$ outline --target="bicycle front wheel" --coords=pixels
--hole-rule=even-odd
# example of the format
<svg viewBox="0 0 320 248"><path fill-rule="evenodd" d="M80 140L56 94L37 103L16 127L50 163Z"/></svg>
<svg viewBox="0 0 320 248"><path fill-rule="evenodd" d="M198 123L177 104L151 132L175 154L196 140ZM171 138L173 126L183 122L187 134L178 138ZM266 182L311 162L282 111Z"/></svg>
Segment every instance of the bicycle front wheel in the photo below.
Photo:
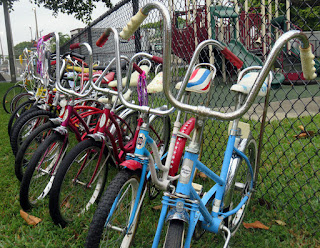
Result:
<svg viewBox="0 0 320 248"><path fill-rule="evenodd" d="M102 193L106 182L109 165L112 161L111 155L108 149L105 147L101 154L102 143L91 139L87 139L77 144L66 156L61 163L56 175L50 194L49 207L51 216L55 224L59 224L63 227L74 220L85 212L98 200ZM97 174L93 177L95 170Z"/></svg>
<svg viewBox="0 0 320 248"><path fill-rule="evenodd" d="M45 110L36 110L20 117L16 122L11 131L10 142L12 149L14 155L16 155L20 147L23 142L31 133L34 130L48 121L48 119L55 117L55 113Z"/></svg>
<svg viewBox="0 0 320 248"><path fill-rule="evenodd" d="M138 223L138 214L135 214L133 210L134 204L138 190L141 174L141 170L133 171L125 169L125 170L120 171L107 188L107 189L100 201L91 223L86 241L86 247L90 248L93 247L129 247L133 239ZM135 217L129 229L128 226L130 218L134 213ZM140 213L140 209L137 209L137 213Z"/></svg>
<svg viewBox="0 0 320 248"><path fill-rule="evenodd" d="M151 138L155 141L158 147L159 152L160 156L161 156L167 152L170 140L171 125L169 116L156 116L155 118L151 118L150 123L150 128L151 130L149 134Z"/></svg>
<svg viewBox="0 0 320 248"><path fill-rule="evenodd" d="M37 108L34 107L34 100L30 100L23 103L14 110L16 111L13 111L10 117L8 124L8 132L9 136L11 135L11 131L16 121L18 121L20 117L21 117L26 114L27 114L31 111L33 111Z"/></svg>
<svg viewBox="0 0 320 248"><path fill-rule="evenodd" d="M10 107L11 105L11 103L14 97L23 92L25 92L25 89L20 85L15 85L11 87L10 87L6 92L3 97L3 99L2 101L4 110L8 113L12 113L12 111Z"/></svg>
<svg viewBox="0 0 320 248"><path fill-rule="evenodd" d="M38 127L33 131L31 133L22 144L18 150L15 161L15 174L19 181L22 181L23 176L31 158L34 153L42 142L52 133L52 129L56 127L57 127L57 125L50 121L49 121L45 123L45 124Z"/></svg>
<svg viewBox="0 0 320 248"><path fill-rule="evenodd" d="M23 92L15 96L12 100L10 105L10 109L11 113L20 105L25 102L31 99L29 98L33 96L32 95L26 92Z"/></svg>
<svg viewBox="0 0 320 248"><path fill-rule="evenodd" d="M249 197L245 204L233 215L229 216L226 221L226 226L230 229L231 235L234 235L240 226L241 224L253 193L253 188L254 190L255 185L257 166L257 148L256 141L251 138L248 142L244 151L245 154L249 160L253 171L253 177L252 177L249 169L244 159L241 159L239 164L236 170L235 178L234 182L232 195L230 204L226 211L230 211L238 205L245 196L249 195ZM251 184L253 186L251 189Z"/></svg>
<svg viewBox="0 0 320 248"><path fill-rule="evenodd" d="M174 219L172 220L170 220L165 240L164 248L178 248L183 247L184 234L185 232L184 223L182 220Z"/></svg>
<svg viewBox="0 0 320 248"><path fill-rule="evenodd" d="M67 144L68 143L66 137L58 133L53 133L41 144L33 155L29 163L22 180L20 190L20 204L22 208L26 211L30 210L33 207L46 196L49 192L51 188L56 171L63 156L65 152Z"/></svg>

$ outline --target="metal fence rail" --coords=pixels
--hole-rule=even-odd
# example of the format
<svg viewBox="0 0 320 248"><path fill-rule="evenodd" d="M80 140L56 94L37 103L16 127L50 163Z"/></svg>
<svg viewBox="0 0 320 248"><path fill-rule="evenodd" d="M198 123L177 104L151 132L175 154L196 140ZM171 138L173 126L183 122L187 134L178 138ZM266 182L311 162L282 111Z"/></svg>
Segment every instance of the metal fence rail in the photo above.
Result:
<svg viewBox="0 0 320 248"><path fill-rule="evenodd" d="M301 69L297 42L291 42L283 49L274 67L275 79L272 85L265 135L262 141L262 152L256 197L272 204L280 213L284 221L295 223L313 234L319 235L318 226L320 222L320 157L319 153L320 141L319 135L320 121L319 109L320 101L319 80L309 81L304 80ZM172 84L182 79L196 45L205 39L212 38L223 42L240 58L245 62L245 67L252 65L261 65L275 41L282 33L290 29L302 29L310 38L316 58L316 68L320 74L320 65L318 57L320 53L320 21L319 10L320 0L310 1L256 1L252 0L230 1L162 1L171 11L173 27L172 54ZM113 44L108 42L102 49L94 45L105 27L115 27L120 30L138 9L150 0L127 0L120 3L94 22L62 48L67 51L70 43L86 41L93 46L94 59L102 64L113 58ZM213 50L209 49L203 52L199 61L208 61L215 64L219 72L215 80L215 86L207 96L192 95L191 99L195 105L207 105L228 112L234 107L233 94L229 92L229 88L235 81L237 72L232 65L224 61L220 54ZM130 57L138 51L160 54L162 45L161 22L158 13L154 10L143 23L139 31L127 41L121 42L121 53ZM223 155L221 149L226 142L228 123L208 120L204 133L202 160L212 164L213 168L219 168ZM258 140L263 99L258 99L250 110L242 119L252 124L255 136ZM162 104L164 97L160 95L153 98L153 104Z"/></svg>

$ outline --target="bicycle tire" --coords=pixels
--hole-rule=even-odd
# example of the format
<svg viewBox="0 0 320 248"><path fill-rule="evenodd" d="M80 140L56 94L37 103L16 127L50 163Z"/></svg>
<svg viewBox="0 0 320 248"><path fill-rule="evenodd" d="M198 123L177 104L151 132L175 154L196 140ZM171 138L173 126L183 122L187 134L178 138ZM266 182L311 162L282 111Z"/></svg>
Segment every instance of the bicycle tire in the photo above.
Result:
<svg viewBox="0 0 320 248"><path fill-rule="evenodd" d="M26 170L21 183L20 190L20 204L24 211L27 211L36 206L39 201L45 197L49 192L50 188L51 188L55 173L58 168L65 151L67 142L68 141L64 142L66 137L58 133L53 133L40 145L33 155Z"/></svg>
<svg viewBox="0 0 320 248"><path fill-rule="evenodd" d="M23 92L19 94L14 97L11 102L10 107L11 112L15 111L16 108L21 104L26 101L30 100L30 96L31 98L32 96L31 94L26 92Z"/></svg>
<svg viewBox="0 0 320 248"><path fill-rule="evenodd" d="M115 130L114 125L110 126L113 127L110 129L115 139L115 140L122 139L124 146L134 138L135 131L138 124L138 121L139 115L138 111L134 111L127 114L123 114L125 115L121 116L121 113L119 117L123 119L122 120L118 122L121 132L121 137L117 137L117 132L115 132Z"/></svg>
<svg viewBox="0 0 320 248"><path fill-rule="evenodd" d="M13 153L15 156L17 153L19 148L28 135L36 128L41 125L48 121L49 118L51 118L55 117L55 114L49 111L45 110L35 110L37 111L32 111L26 115L24 115L20 118L16 122L12 129L10 138L10 142Z"/></svg>
<svg viewBox="0 0 320 248"><path fill-rule="evenodd" d="M122 247L129 247L132 241L138 224L139 214L141 209L139 209L129 231L129 236L126 232L118 231L118 232L110 228L105 228L111 226L115 227L115 225L119 226L119 223L124 222L119 228L124 231L130 218L134 200L139 184L141 174L141 170L132 171L127 169L123 169L117 174L109 185L100 201L91 223L90 225L85 247L90 248L102 246L105 247L120 247L119 242ZM121 210L119 206L120 204L116 199L125 200L124 196L119 197L122 192L129 194L124 195L129 197L127 207L121 202ZM114 210L111 214L109 218L110 210ZM106 219L110 219L107 226ZM124 210L129 210L126 214ZM112 240L108 240L108 238L112 238ZM116 204L114 209L113 208L114 204ZM128 196L134 196L131 198ZM127 218L124 221L123 218ZM109 244L109 242L114 244Z"/></svg>
<svg viewBox="0 0 320 248"><path fill-rule="evenodd" d="M62 161L56 175L50 192L49 205L50 214L54 223L63 227L70 223L86 211L100 198L104 188L108 174L109 165L112 161L111 154L107 148L104 149L104 156L100 162L102 166L99 166L98 175L94 180L90 187L86 187L90 181L95 170L96 166L99 161L99 157L102 145L102 142L98 142L92 139L88 139L79 143L74 147L70 151ZM79 168L83 168L81 172Z"/></svg>
<svg viewBox="0 0 320 248"><path fill-rule="evenodd" d="M24 91L26 90L20 85L15 85L11 87L6 91L6 92L3 97L2 102L3 107L6 113L12 113L10 106L11 106L11 102L15 96Z"/></svg>
<svg viewBox="0 0 320 248"><path fill-rule="evenodd" d="M249 185L251 182L251 175L247 165L245 161L241 159L239 164L236 169L236 172L233 187L231 188L232 192L231 202L225 211L229 211L238 205L243 197L247 195L249 189ZM253 193L252 190L250 195L249 193L249 197L245 204L233 215L229 216L226 220L226 225L230 230L232 237L241 225L243 219ZM245 154L248 158L252 167L253 173L253 190L255 186L257 163L257 147L256 142L253 138L249 138L249 139L245 148L244 151Z"/></svg>
<svg viewBox="0 0 320 248"><path fill-rule="evenodd" d="M33 100L29 100L29 101L23 103L15 109L11 115L8 124L8 132L9 136L10 136L12 128L13 128L15 122L22 116L34 110L38 108L36 108L32 107L34 106L34 102Z"/></svg>
<svg viewBox="0 0 320 248"><path fill-rule="evenodd" d="M183 247L184 233L184 222L181 220L175 219L171 219L173 220L170 220L166 235L165 241L164 248L178 248Z"/></svg>
<svg viewBox="0 0 320 248"><path fill-rule="evenodd" d="M39 146L45 139L49 135L51 134L51 130L56 127L58 126L49 120L47 123L38 127L33 131L31 133L22 144L19 149L16 155L15 164L15 174L18 180L22 182L23 175L33 154Z"/></svg>

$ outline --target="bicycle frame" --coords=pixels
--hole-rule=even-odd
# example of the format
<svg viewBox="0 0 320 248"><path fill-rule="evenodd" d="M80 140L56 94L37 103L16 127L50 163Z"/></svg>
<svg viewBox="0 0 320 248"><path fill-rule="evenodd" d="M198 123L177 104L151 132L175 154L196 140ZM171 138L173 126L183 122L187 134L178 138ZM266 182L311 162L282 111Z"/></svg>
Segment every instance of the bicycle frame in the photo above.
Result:
<svg viewBox="0 0 320 248"><path fill-rule="evenodd" d="M219 176L206 166L199 161L199 140L190 144L185 153L179 179L176 190L174 194L166 193L163 197L162 204L163 204L154 241L152 246L153 248L158 247L161 231L166 218L169 219L174 216L179 216L178 218L189 223L189 226L185 241L185 247L190 247L192 236L198 221L202 221L202 228L211 232L218 233L222 220L237 212L246 202L252 192L254 181L254 174L249 160L245 154L235 147L236 140L238 136L230 133L228 140L224 156L221 172ZM225 189L228 177L229 168L235 159L244 159L249 169L251 176L251 183L248 195L244 197L238 205L230 211L224 213L220 211L223 207L223 199L225 195ZM192 182L196 169L204 173L212 180L217 183L207 192L203 198L200 197L192 185ZM215 194L211 213L207 210L206 205L208 202ZM198 126L195 135L201 131L201 126ZM167 215L167 212L169 206L174 207ZM190 216L188 217L187 209L190 213ZM234 158L233 154L238 156Z"/></svg>
<svg viewBox="0 0 320 248"><path fill-rule="evenodd" d="M106 136L111 143L113 150L114 156L112 157L116 160L116 164L121 163L125 158L123 155L134 150L134 145L137 139L139 130L142 123L143 122L141 118L138 119L138 125L135 132L132 140L128 142L125 146L122 139L120 127L116 119L118 119L123 123L129 128L130 128L128 124L120 117L115 114L110 108L105 108L103 113L97 126L93 134L88 135L85 137L90 137L97 141L101 141L102 145L96 167L91 179L87 186L88 188L94 180L96 174L97 174L100 164L103 153L106 146ZM118 152L118 148L116 143L116 139L113 134L116 133L119 141L119 147L122 151ZM83 163L78 172L77 176L79 175L85 163ZM131 113L131 111L124 110L125 114ZM114 125L114 132L109 130ZM133 133L131 129L129 131Z"/></svg>
<svg viewBox="0 0 320 248"><path fill-rule="evenodd" d="M134 152L134 155L128 154L125 161L120 165L132 170L141 169L142 171L140 181L138 188L137 195L135 196L135 200L133 209L132 213L133 213L130 217L128 227L126 231L128 232L136 215L139 211L137 210L140 208L143 201L146 193L147 187L144 188L145 183L146 179L150 178L150 172L147 176L147 169L149 165L150 160L153 161L151 154L146 147L147 144L153 148L153 153L156 159L160 161L160 157L157 151L157 146L154 140L149 136L149 132L150 132L148 123L143 123L137 136L136 140L136 144ZM115 200L111 209L105 225L109 222L110 218L113 214L113 212L116 208L119 198L118 196Z"/></svg>

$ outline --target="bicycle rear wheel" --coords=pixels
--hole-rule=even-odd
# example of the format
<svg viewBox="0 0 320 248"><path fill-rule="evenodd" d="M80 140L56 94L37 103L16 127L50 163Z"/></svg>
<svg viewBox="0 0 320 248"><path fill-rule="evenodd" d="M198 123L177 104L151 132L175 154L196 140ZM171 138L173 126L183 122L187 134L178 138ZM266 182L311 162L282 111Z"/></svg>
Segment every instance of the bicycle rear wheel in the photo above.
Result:
<svg viewBox="0 0 320 248"><path fill-rule="evenodd" d="M53 133L41 144L33 155L29 163L22 180L20 190L20 204L22 208L26 211L30 210L33 207L48 194L51 188L55 174L60 162L64 155L68 142L66 139L66 137L58 133Z"/></svg>
<svg viewBox="0 0 320 248"><path fill-rule="evenodd" d="M98 142L89 138L77 144L66 156L62 161L54 180L50 194L49 206L50 214L55 224L58 224L64 227L88 210L100 197L103 191L106 181L108 175L109 165L112 161L111 155L107 147L105 147L101 158L99 158L102 146L102 142ZM97 168L97 173L91 183L92 177Z"/></svg>
<svg viewBox="0 0 320 248"><path fill-rule="evenodd" d="M93 247L129 247L133 239L138 223L138 216L141 210L137 208L137 212L129 230L128 231L128 226L131 214L132 216L134 202L136 197L140 180L141 170L133 171L125 169L119 172L107 188L98 206L91 223L86 241L86 247L90 248Z"/></svg>

